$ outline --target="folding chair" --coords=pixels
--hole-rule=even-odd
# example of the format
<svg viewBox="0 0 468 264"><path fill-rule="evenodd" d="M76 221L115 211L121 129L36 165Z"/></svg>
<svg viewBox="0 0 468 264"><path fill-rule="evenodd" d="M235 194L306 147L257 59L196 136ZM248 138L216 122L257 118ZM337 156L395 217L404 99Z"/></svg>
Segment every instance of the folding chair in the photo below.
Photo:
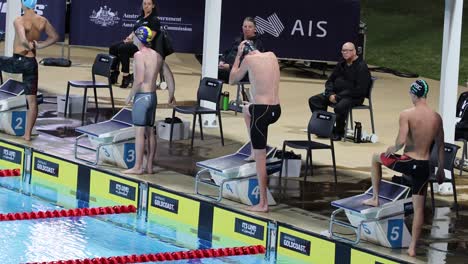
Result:
<svg viewBox="0 0 468 264"><path fill-rule="evenodd" d="M110 78L111 74L111 66L116 57L108 54L97 54L94 62L92 68L92 80L80 81L82 80L74 80L68 81L65 101L65 105L64 116L67 117L68 103L70 87L84 88L84 93L82 113L81 119L83 124L87 97L87 88L94 88L94 94L96 109L97 113L99 111L98 104L96 88L107 88L109 89L112 107L113 115L115 112L114 101L113 97L112 86ZM96 82L96 75L106 77L108 82Z"/></svg>
<svg viewBox="0 0 468 264"><path fill-rule="evenodd" d="M453 194L455 206L456 214L458 218L458 206L456 188L454 169L454 163L459 146L449 143L444 143L444 169L449 171L451 175L451 179L444 177L443 182L448 182L452 183L453 189ZM434 145L431 152L430 162L432 167L431 174L429 181L431 194L431 201L433 212L435 208L433 186L434 183L437 182L435 172L435 168L438 164L438 149L436 145Z"/></svg>
<svg viewBox="0 0 468 264"><path fill-rule="evenodd" d="M332 155L333 167L335 183L337 183L336 167L333 137L333 129L336 117L334 113L318 110L320 111L314 111L308 125L307 132L308 140L287 140L283 142L282 153L285 153L285 148L286 146L297 149L302 149L307 151L305 172L304 181L305 181L308 174L308 168L310 162L311 173L312 175L312 150L325 149L330 149ZM329 138L330 140L330 145L314 141L311 140L311 134L314 134L320 137ZM284 154L281 161L282 167L284 160ZM282 175L282 168L280 171L280 180Z"/></svg>
<svg viewBox="0 0 468 264"><path fill-rule="evenodd" d="M220 109L220 100L223 82L220 80L207 77L204 77L200 82L197 94L197 104L194 106L177 106L173 108L170 136L170 143L172 143L173 131L173 124L176 111L183 114L192 114L193 116L192 134L191 141L191 148L193 148L193 144L195 129L196 120L197 114L199 117L199 122L201 138L204 141L202 124L201 115L206 114L214 114L218 115L220 131L221 138L222 144L224 147L224 142ZM202 100L211 102L216 104L215 109L212 109L200 106L200 103Z"/></svg>

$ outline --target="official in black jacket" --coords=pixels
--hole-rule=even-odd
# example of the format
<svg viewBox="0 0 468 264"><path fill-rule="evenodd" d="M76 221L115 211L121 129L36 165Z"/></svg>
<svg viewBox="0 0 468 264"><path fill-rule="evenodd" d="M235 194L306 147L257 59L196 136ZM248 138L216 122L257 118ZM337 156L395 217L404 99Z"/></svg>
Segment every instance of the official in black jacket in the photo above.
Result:
<svg viewBox="0 0 468 264"><path fill-rule="evenodd" d="M343 60L338 63L325 84L325 92L309 98L309 106L312 112L316 110L326 110L329 105L334 105L334 110L336 114L336 121L334 133L334 140L339 140L344 136L345 124L346 118L351 107L362 104L367 94L370 87L371 78L369 70L365 61L356 54L355 44L348 42L342 46L342 51Z"/></svg>

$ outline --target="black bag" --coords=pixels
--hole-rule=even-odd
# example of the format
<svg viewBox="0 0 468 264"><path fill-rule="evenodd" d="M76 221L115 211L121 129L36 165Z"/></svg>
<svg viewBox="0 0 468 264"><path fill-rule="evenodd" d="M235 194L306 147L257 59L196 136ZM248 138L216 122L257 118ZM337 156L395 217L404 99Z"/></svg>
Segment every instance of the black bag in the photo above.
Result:
<svg viewBox="0 0 468 264"><path fill-rule="evenodd" d="M163 58L174 53L174 49L173 47L171 38L166 30L162 29L161 30L160 35L157 40L156 47L156 51L160 53L161 56L163 56Z"/></svg>
<svg viewBox="0 0 468 264"><path fill-rule="evenodd" d="M63 58L43 58L39 63L45 66L53 66L66 67L70 67L72 63L70 60Z"/></svg>

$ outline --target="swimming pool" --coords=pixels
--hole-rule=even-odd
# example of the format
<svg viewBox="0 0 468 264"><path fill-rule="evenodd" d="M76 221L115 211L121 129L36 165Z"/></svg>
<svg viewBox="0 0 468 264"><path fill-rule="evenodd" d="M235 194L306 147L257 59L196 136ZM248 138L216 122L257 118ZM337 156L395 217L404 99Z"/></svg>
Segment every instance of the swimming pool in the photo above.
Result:
<svg viewBox="0 0 468 264"><path fill-rule="evenodd" d="M51 261L127 255L182 251L201 248L205 243L189 232L187 226L175 224L164 226L164 219L148 223L137 218L136 214L121 214L90 217L74 217L0 222L0 258L2 263L19 263ZM0 188L0 213L8 213L34 211L56 210L63 209L54 204L36 197L22 194L14 190ZM195 262L200 263L267 263L262 254L252 256L238 256L221 258L201 259ZM170 263L193 263L195 260L179 260Z"/></svg>

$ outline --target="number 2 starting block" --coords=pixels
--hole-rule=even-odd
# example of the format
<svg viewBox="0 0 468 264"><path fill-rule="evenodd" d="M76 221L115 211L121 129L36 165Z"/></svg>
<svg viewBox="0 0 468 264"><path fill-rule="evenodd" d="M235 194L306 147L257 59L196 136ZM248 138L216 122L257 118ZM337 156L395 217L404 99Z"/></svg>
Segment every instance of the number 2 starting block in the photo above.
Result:
<svg viewBox="0 0 468 264"><path fill-rule="evenodd" d="M75 130L83 135L76 137L74 150L75 158L96 165L100 164L104 162L115 165L122 168L130 168L134 166L135 160L135 132L132 120L132 109L124 108L110 119L111 120L76 128ZM94 159L84 158L77 153L81 149L85 149L94 152ZM81 142L88 138L90 144L84 144Z"/></svg>
<svg viewBox="0 0 468 264"><path fill-rule="evenodd" d="M195 183L195 193L208 198L216 200L217 202L221 201L223 197L233 200L241 202L248 205L256 205L259 201L259 190L255 162L244 161L251 155L251 144L247 143L239 149L236 153L204 161L197 162L196 166L204 168L197 173ZM281 160L274 158L277 149L267 146L267 157L266 166L268 175L278 172L281 168ZM216 198L201 193L199 189L200 184L217 188L218 194ZM276 203L268 189L267 190L267 197L269 205L275 205Z"/></svg>
<svg viewBox="0 0 468 264"><path fill-rule="evenodd" d="M334 239L354 244L358 244L361 238L380 245L391 248L403 248L408 247L411 241L411 235L404 221L405 216L412 213L413 211L410 187L405 186L383 180L380 182L379 203L379 207L373 207L361 204L363 201L372 197L373 193L372 187L365 192L366 193L331 202L332 206L339 208L332 213L329 228L329 235ZM333 227L337 225L354 231L357 239L353 240L333 232ZM349 223L337 219L337 213L345 212Z"/></svg>
<svg viewBox="0 0 468 264"><path fill-rule="evenodd" d="M24 93L25 85L21 82L12 79L8 79L7 81L0 86L0 130L8 134L18 136L23 136L25 132L27 108L26 97ZM42 102L42 93L37 95L38 100L38 104ZM33 134L35 133L33 130Z"/></svg>

